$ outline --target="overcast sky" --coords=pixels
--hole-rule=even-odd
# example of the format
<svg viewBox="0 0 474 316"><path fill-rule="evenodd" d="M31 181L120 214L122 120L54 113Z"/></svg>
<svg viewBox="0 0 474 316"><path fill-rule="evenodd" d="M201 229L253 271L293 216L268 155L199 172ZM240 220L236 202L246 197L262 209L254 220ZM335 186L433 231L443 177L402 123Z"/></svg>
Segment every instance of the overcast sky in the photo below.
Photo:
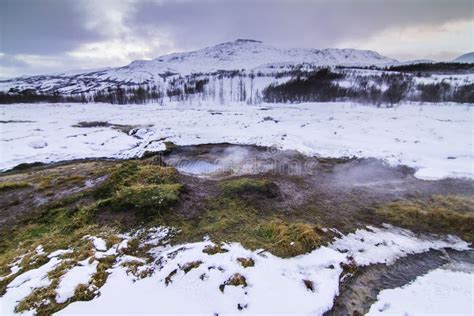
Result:
<svg viewBox="0 0 474 316"><path fill-rule="evenodd" d="M399 60L420 59L448 60L474 50L474 0L245 0L19 0L0 0L0 77L125 65L135 59L149 59L172 52L196 49L240 38L257 39L278 47L351 48L370 49Z"/></svg>

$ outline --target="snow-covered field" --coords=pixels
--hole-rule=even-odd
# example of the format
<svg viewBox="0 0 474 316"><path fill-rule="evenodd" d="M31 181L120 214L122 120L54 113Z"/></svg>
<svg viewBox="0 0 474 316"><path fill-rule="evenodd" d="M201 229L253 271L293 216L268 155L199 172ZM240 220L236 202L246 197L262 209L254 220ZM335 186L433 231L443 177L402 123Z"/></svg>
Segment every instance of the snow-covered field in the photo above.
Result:
<svg viewBox="0 0 474 316"><path fill-rule="evenodd" d="M450 248L460 250L468 250L468 244L455 237L434 238L429 236L417 236L406 230L388 226L382 228L366 227L346 236L341 236L327 246L318 248L310 253L287 259L279 258L261 250L251 251L236 243L222 245L227 252L209 254L202 251L213 244L210 240L171 246L163 241L168 238L169 229L159 228L139 233L145 236L141 244L153 244L148 252L153 260L145 264L145 259L124 254L129 242L136 234L120 235L121 241L107 249L103 247L105 243L101 238L93 238L93 256L72 266L62 277L56 289L55 302L62 302L72 296L77 285L84 284L93 287L89 280L97 266L97 260L106 256L115 256L115 263L109 270L109 276L104 286L92 289L97 295L92 301L73 302L58 314L68 315L87 314L186 313L201 314L245 312L250 314L272 313L311 314L320 315L332 307L334 297L339 293L339 280L343 272L342 264L368 265L374 263L389 263L398 258L432 249ZM51 253L48 262L38 268L19 275L10 283L4 296L0 298L0 314L5 315L13 313L15 306L35 288L51 286L48 272L69 259L62 257L68 250ZM246 285L233 286L225 283L237 274L244 277ZM138 273L132 273L124 266L125 262L139 262ZM253 259L254 265L246 268L239 263L238 258ZM455 287L463 293L469 292L469 283L461 282ZM469 312L469 304L463 304L461 312ZM141 271L152 271L144 277L138 277ZM382 291L381 298L385 297Z"/></svg>
<svg viewBox="0 0 474 316"><path fill-rule="evenodd" d="M470 106L454 104L433 105L405 104L392 108L379 108L348 103L307 103L296 105L240 105L176 104L161 106L156 104L142 105L80 104L17 104L0 106L0 169L4 170L26 162L45 162L92 157L107 157L124 158L138 156L148 151L164 149L164 141L170 141L179 145L226 142L241 144L253 144L297 150L305 154L332 157L351 156L380 158L391 164L404 164L418 169L415 176L426 179L436 179L444 177L461 177L474 178L474 111ZM132 125L136 127L128 134L110 127L99 127L83 128L72 126L82 121L105 121L113 124Z"/></svg>

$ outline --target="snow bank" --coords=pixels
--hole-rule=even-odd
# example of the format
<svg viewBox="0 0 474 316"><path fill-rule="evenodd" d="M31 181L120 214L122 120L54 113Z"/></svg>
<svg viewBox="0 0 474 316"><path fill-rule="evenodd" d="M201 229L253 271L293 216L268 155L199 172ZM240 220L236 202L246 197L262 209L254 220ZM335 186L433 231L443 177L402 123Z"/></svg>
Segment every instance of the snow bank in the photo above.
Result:
<svg viewBox="0 0 474 316"><path fill-rule="evenodd" d="M445 177L463 177L474 178L474 168L473 137L474 111L468 106L446 104L425 106L417 104L407 104L392 108L378 108L347 103L317 103L289 106L281 105L244 106L203 105L199 106L174 104L169 106L149 105L71 104L17 104L0 106L0 119L5 122L14 121L0 124L0 169L7 169L24 162L46 162L91 157L104 157L125 158L142 155L146 151L164 149L164 141L171 141L181 145L226 142L241 144L252 144L297 150L305 154L332 157L354 156L380 158L393 165L404 164L417 169L416 176L425 179L437 179ZM71 127L81 121L105 121L116 124L139 126L129 135L110 127L97 127L87 128ZM35 146L40 143L48 146Z"/></svg>
<svg viewBox="0 0 474 316"><path fill-rule="evenodd" d="M357 265L364 266L371 264L380 263L391 264L397 259L412 254L426 252L430 250L437 250L445 248L450 248L461 251L469 249L469 244L455 236L447 236L443 238L424 236L422 238L418 237L409 230L399 228L388 225L382 228L378 228L369 226L367 229L359 229L355 232L341 238L332 243L329 247L346 253L354 259Z"/></svg>
<svg viewBox="0 0 474 316"><path fill-rule="evenodd" d="M383 315L474 315L474 274L465 272L436 269L423 276L418 277L415 281L408 285L399 288L383 290L379 293L377 302L373 304L368 314L369 316Z"/></svg>

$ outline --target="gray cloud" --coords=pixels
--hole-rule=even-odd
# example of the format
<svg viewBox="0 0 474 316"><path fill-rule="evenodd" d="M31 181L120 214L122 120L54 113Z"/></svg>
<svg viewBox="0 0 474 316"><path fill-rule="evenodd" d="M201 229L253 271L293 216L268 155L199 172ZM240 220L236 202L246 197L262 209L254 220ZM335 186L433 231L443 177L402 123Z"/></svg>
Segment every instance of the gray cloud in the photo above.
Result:
<svg viewBox="0 0 474 316"><path fill-rule="evenodd" d="M16 54L51 54L63 52L73 49L83 43L90 41L99 40L104 37L97 32L89 30L85 27L85 16L81 8L79 1L67 0L1 0L0 15L1 26L0 49L1 53Z"/></svg>
<svg viewBox="0 0 474 316"><path fill-rule="evenodd" d="M219 1L212 0L196 1L170 1L160 2L152 1L139 1L137 13L129 20L130 25L151 26L169 32L179 47L188 48L214 44L240 37L255 38L277 46L296 47L330 47L348 39L368 37L392 27L406 27L416 25L438 25L455 20L473 19L474 15L472 0L457 0L453 1L443 0L359 0L295 1L281 0L271 1L267 0Z"/></svg>
<svg viewBox="0 0 474 316"><path fill-rule="evenodd" d="M110 60L114 56L108 48L101 50L97 59L97 49L89 54L84 52L88 44L113 43L117 48L117 42L129 45L129 52L115 62L128 63L131 56L143 56L152 58L172 51L194 49L240 38L250 38L262 40L269 44L281 47L340 47L347 42L363 43L387 30L401 30L417 26L435 29L449 22L474 21L474 10L472 0L278 0L177 0L173 1L161 0L0 0L0 52L13 57L20 54L48 59L51 64L41 67L37 62L25 64L24 71L37 72L46 68L51 72L80 67L97 67L98 62ZM457 51L462 50L442 41L432 54L442 55L446 51ZM406 51L396 52L401 56L425 58L427 52L413 52L405 47ZM381 47L364 47L384 52L384 45L377 44ZM22 66L15 63L14 72L22 73ZM139 51L133 51L132 47L139 47ZM56 56L58 63L51 62ZM61 61L68 62L61 65Z"/></svg>

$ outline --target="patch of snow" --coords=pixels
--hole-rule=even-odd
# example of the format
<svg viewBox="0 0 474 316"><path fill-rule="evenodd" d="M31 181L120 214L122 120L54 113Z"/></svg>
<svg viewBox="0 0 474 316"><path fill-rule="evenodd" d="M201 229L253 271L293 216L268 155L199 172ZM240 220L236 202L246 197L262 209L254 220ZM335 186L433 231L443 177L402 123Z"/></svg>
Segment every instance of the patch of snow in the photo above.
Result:
<svg viewBox="0 0 474 316"><path fill-rule="evenodd" d="M38 245L35 249L35 251L37 255L41 255L45 254L44 247L42 245Z"/></svg>
<svg viewBox="0 0 474 316"><path fill-rule="evenodd" d="M93 244L94 248L99 251L106 251L107 249L106 241L101 238L95 237L96 236L91 236L87 238L93 242Z"/></svg>
<svg viewBox="0 0 474 316"><path fill-rule="evenodd" d="M372 305L367 315L373 316L378 315L464 315L474 315L474 274L470 273L440 269L436 269L418 278L410 284L399 288L391 289L387 289L380 292L377 298L377 302Z"/></svg>
<svg viewBox="0 0 474 316"><path fill-rule="evenodd" d="M84 284L88 285L91 277L97 270L98 261L96 260L89 264L89 259L86 260L79 262L78 265L72 268L68 271L61 277L60 282L56 291L56 301L59 303L63 303L69 298L74 296L75 291L76 287L80 284Z"/></svg>
<svg viewBox="0 0 474 316"><path fill-rule="evenodd" d="M69 254L73 252L73 250L71 249L59 249L61 250L57 250L51 253L47 256L48 258L59 257L65 254Z"/></svg>
<svg viewBox="0 0 474 316"><path fill-rule="evenodd" d="M16 306L19 302L30 294L34 289L50 285L51 281L48 277L47 273L55 268L62 261L59 259L53 258L39 268L27 271L16 277L7 287L6 292L0 299L0 315L9 315L13 314Z"/></svg>
<svg viewBox="0 0 474 316"><path fill-rule="evenodd" d="M119 266L114 269L107 282L101 289L101 295L90 302L75 302L58 314L109 313L184 313L236 313L239 303L249 313L275 312L286 313L313 312L319 315L331 307L333 298L338 292L338 277L341 272L338 262L344 260L345 255L328 248L322 248L310 254L290 259L282 259L267 253L262 255L245 249L240 244L229 244L225 246L228 252L210 256L201 251L211 242L201 242L184 245L185 251L182 244L160 253L161 262L165 262L163 268L148 278L132 281L123 268ZM235 273L239 273L245 276L248 283L247 287L226 286L222 293L218 287ZM179 269L181 265L197 260L204 262L200 266L186 273ZM236 259L240 257L251 257L255 262L255 268L243 268ZM311 279L315 285L315 292L306 289L302 279ZM167 287L164 280L175 269L178 271ZM292 294L292 299L288 301L288 293ZM151 295L159 300L151 300Z"/></svg>
<svg viewBox="0 0 474 316"><path fill-rule="evenodd" d="M426 252L430 250L436 250L445 248L449 248L461 251L469 249L469 244L455 236L447 236L443 238L425 236L419 237L409 230L394 227L390 225L386 225L382 228L378 228L369 226L367 229L359 229L352 233L342 237L331 244L330 248L345 252L352 257L358 265L363 266L371 264L380 263L390 264L400 257L404 257L410 254Z"/></svg>

